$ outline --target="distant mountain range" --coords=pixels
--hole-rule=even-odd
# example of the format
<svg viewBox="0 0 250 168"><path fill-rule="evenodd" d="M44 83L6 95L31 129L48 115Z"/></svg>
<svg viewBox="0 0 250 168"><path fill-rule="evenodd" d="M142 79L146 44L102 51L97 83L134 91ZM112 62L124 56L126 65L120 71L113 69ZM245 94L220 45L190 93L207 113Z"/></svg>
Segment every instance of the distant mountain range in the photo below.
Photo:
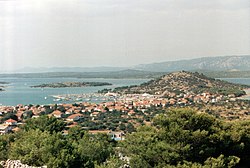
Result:
<svg viewBox="0 0 250 168"><path fill-rule="evenodd" d="M146 74L146 76L153 76L158 72L161 74L165 72L181 71L182 70L189 71L208 72L219 71L223 71L228 73L242 71L246 71L246 72L250 71L250 55L246 55L242 56L230 56L210 57L206 57L186 60L172 61L163 62L148 64L142 64L131 67L119 67L119 65L116 67L101 66L99 67L53 67L49 68L43 67L28 67L18 70L14 72L8 72L11 73L43 73L65 73L69 75L68 73L85 73L80 75L82 77L91 76L95 76L99 77L103 73L109 74L103 76L118 76L122 74L129 77L135 74L140 77ZM9 74L6 71L5 74ZM212 76L217 76L213 74ZM221 76L226 76L225 74ZM76 75L79 76L79 74Z"/></svg>
<svg viewBox="0 0 250 168"><path fill-rule="evenodd" d="M246 55L242 56L228 56L210 57L206 57L193 59L174 61L170 61L148 64L142 64L131 67L119 67L119 65L116 67L101 66L99 67L55 67L49 68L39 67L40 68L27 67L19 70L16 72L23 73L28 73L33 72L31 73L52 72L102 72L123 71L128 69L132 70L136 70L156 72L170 72L183 70L192 71L202 71L200 70L207 71L245 71L250 70L250 55Z"/></svg>
<svg viewBox="0 0 250 168"><path fill-rule="evenodd" d="M187 60L173 61L164 62L149 64L143 64L133 67L133 69L142 70L152 71L157 72L168 72L184 70L191 71L196 71L194 70L201 71L199 70L208 71L245 71L250 70L250 55L247 55L243 56L233 56L213 57L206 57L194 59Z"/></svg>
<svg viewBox="0 0 250 168"><path fill-rule="evenodd" d="M26 67L18 70L17 72L20 73L36 73L53 72L105 72L116 71L120 71L128 69L127 67L111 67L101 66L99 67L53 67L49 68L45 67L35 67L37 68L31 67Z"/></svg>

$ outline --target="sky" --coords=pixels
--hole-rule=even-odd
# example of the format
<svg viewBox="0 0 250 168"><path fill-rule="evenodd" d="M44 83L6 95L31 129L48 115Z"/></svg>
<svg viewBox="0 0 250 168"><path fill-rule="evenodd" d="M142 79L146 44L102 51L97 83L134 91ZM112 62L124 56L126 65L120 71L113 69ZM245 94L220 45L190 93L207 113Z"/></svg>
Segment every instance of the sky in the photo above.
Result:
<svg viewBox="0 0 250 168"><path fill-rule="evenodd" d="M12 71L27 67L75 67L116 66L130 66L141 64L213 56L240 55L250 55L250 0L0 0L0 72Z"/></svg>

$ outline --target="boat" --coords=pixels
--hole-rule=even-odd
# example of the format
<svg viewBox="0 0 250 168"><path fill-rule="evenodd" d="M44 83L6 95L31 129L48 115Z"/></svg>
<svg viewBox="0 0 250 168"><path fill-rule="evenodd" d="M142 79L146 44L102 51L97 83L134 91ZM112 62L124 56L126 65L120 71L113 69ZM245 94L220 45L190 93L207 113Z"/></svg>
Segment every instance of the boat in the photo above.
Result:
<svg viewBox="0 0 250 168"><path fill-rule="evenodd" d="M62 99L58 98L57 99L53 99L53 101L62 101Z"/></svg>
<svg viewBox="0 0 250 168"><path fill-rule="evenodd" d="M83 99L79 98L74 99L77 101L81 101Z"/></svg>

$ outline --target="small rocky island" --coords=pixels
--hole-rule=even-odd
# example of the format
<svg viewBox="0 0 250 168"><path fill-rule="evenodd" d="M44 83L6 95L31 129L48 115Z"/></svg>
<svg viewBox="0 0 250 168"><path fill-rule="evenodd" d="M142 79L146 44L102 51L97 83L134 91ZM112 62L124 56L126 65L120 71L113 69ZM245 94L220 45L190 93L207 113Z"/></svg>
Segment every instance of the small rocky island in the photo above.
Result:
<svg viewBox="0 0 250 168"><path fill-rule="evenodd" d="M57 83L42 84L33 86L30 87L37 88L46 88L44 87L53 88L58 88L73 87L88 87L93 86L91 87L99 86L103 86L112 85L111 83L105 82L59 82Z"/></svg>
<svg viewBox="0 0 250 168"><path fill-rule="evenodd" d="M8 84L10 83L6 82L0 81L0 91L4 91L3 87L4 88L7 86L3 86Z"/></svg>
<svg viewBox="0 0 250 168"><path fill-rule="evenodd" d="M10 83L8 82L4 82L0 81L0 84L5 84L3 85L8 84Z"/></svg>

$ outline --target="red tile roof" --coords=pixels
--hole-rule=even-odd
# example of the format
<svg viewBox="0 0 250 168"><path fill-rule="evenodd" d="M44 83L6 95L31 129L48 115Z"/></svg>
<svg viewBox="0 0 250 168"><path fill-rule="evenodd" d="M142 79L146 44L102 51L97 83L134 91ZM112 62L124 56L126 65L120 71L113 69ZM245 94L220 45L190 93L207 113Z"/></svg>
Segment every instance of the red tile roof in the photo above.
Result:
<svg viewBox="0 0 250 168"><path fill-rule="evenodd" d="M11 119L9 119L4 122L6 122L13 123L18 121Z"/></svg>
<svg viewBox="0 0 250 168"><path fill-rule="evenodd" d="M73 114L69 116L68 119L73 119L78 116L83 117L83 114Z"/></svg>

